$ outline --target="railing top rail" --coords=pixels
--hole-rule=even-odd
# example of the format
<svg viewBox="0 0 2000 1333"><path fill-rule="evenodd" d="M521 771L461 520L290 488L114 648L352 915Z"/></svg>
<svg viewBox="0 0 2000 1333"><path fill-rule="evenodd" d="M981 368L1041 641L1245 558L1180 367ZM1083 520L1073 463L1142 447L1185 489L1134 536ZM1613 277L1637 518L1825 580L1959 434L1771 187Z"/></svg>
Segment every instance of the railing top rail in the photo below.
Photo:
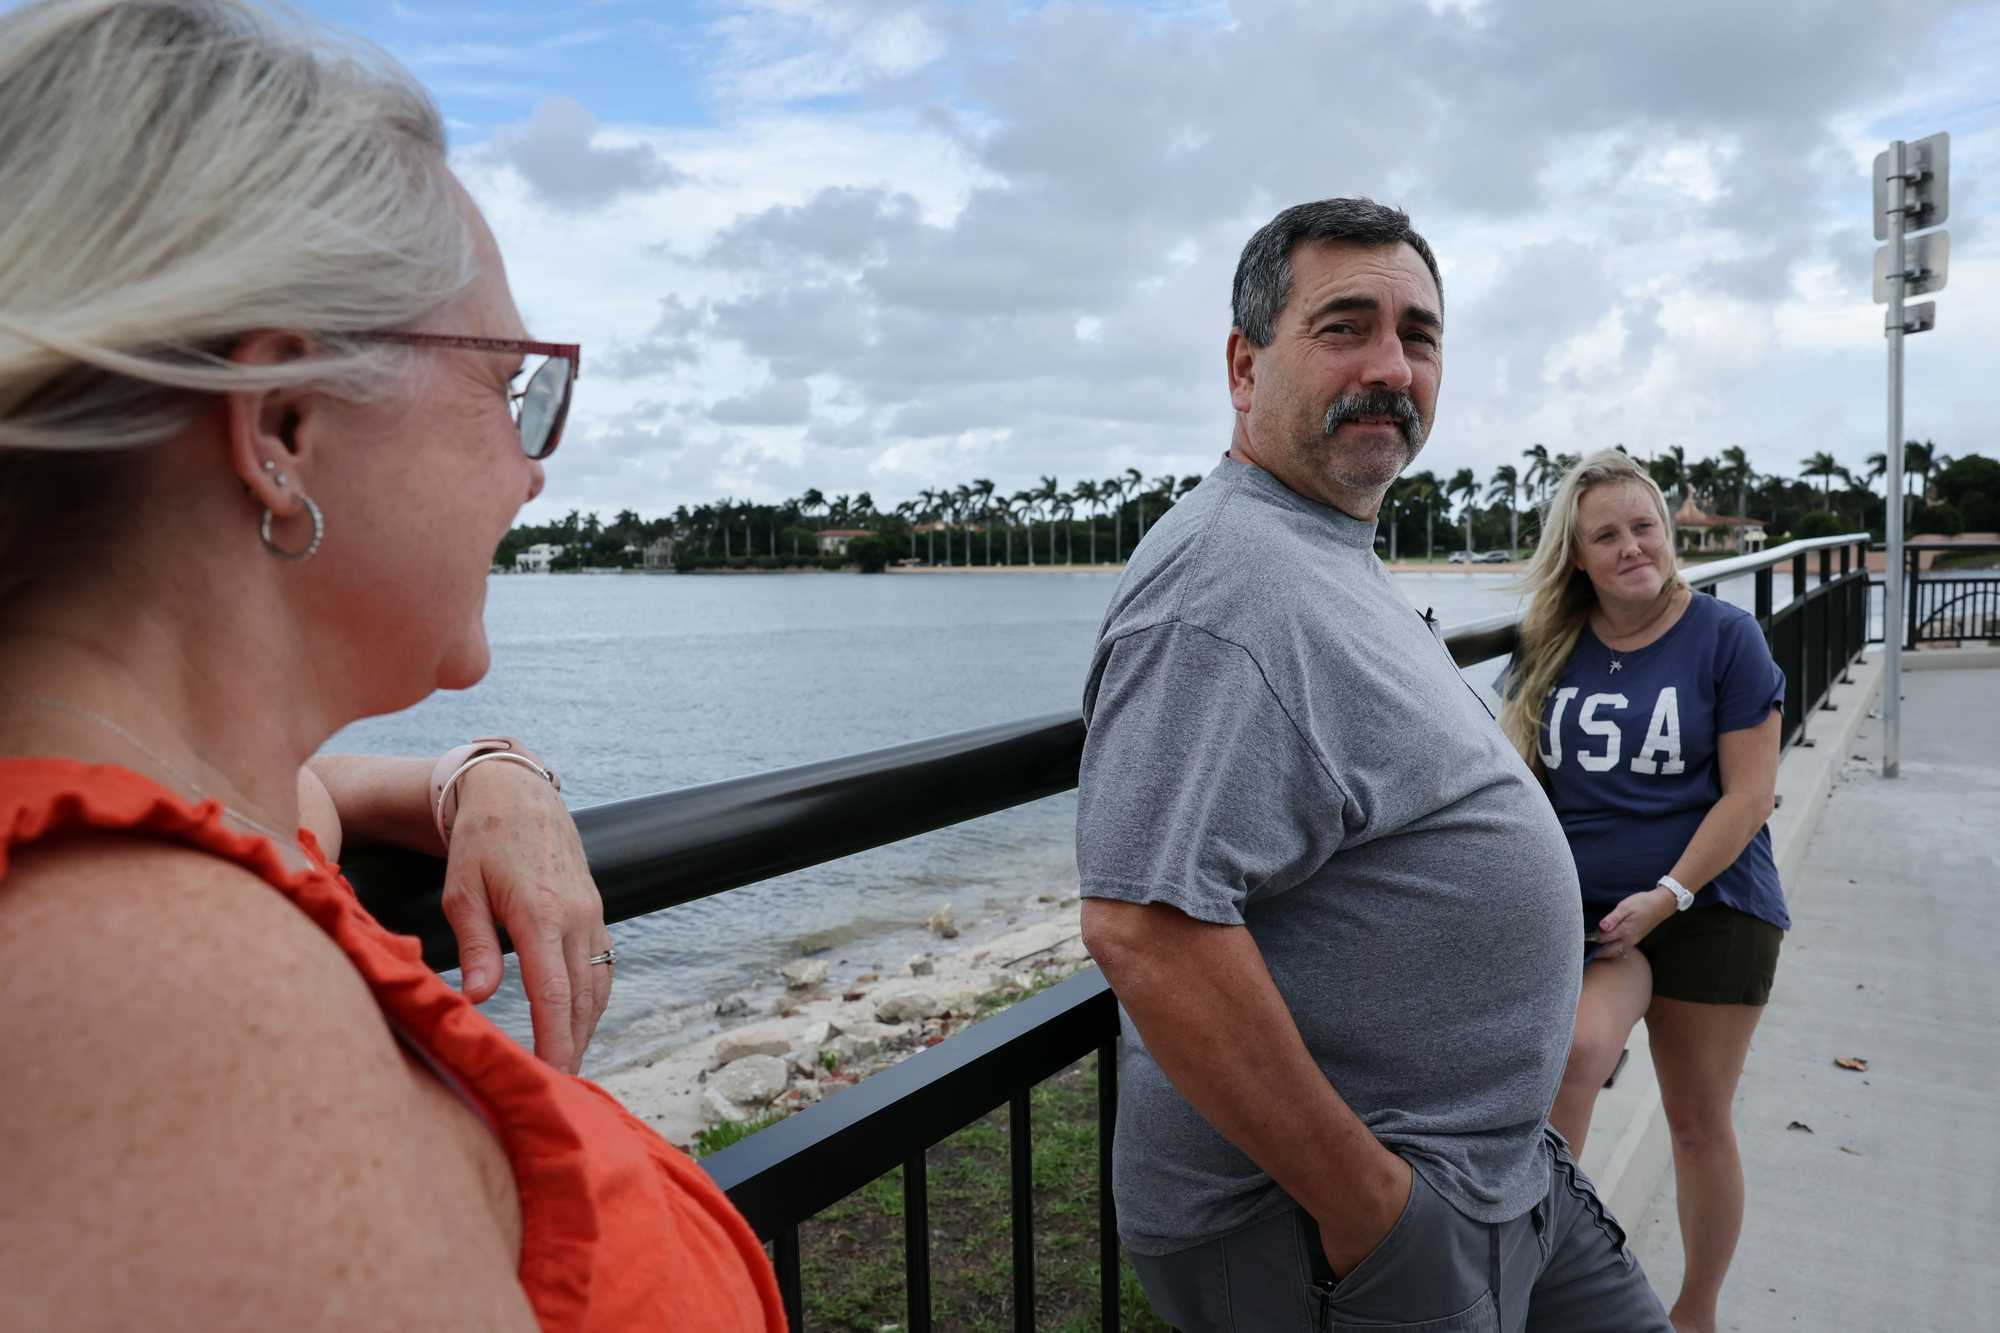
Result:
<svg viewBox="0 0 2000 1333"><path fill-rule="evenodd" d="M1684 572L1684 576L1693 587L1702 588L1717 582L1776 565L1811 551L1855 545L1871 541L1871 535L1864 531L1819 538L1801 539L1759 552L1707 563Z"/></svg>
<svg viewBox="0 0 2000 1333"><path fill-rule="evenodd" d="M1980 553L2000 550L2000 543L1984 542L1906 541L1903 545L1904 551L1924 551L1970 553ZM1886 543L1872 543L1870 547L1872 551L1886 551Z"/></svg>

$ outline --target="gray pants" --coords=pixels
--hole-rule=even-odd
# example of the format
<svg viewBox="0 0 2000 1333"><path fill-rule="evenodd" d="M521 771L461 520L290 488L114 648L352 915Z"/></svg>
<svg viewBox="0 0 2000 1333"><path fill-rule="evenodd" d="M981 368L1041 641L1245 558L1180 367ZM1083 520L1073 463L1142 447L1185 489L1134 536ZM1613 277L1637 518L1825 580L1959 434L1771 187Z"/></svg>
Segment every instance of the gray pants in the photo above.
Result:
<svg viewBox="0 0 2000 1333"><path fill-rule="evenodd" d="M1290 1208L1225 1236L1168 1255L1131 1257L1154 1311L1186 1333L1344 1333L1349 1329L1430 1333L1673 1333L1663 1307L1628 1248L1623 1234L1558 1136L1551 1133L1544 1140L1551 1174L1548 1192L1527 1214L1505 1223L1484 1224L1463 1216L1416 1173L1406 1212L1377 1248L1338 1283L1332 1280L1314 1223L1302 1210Z"/></svg>

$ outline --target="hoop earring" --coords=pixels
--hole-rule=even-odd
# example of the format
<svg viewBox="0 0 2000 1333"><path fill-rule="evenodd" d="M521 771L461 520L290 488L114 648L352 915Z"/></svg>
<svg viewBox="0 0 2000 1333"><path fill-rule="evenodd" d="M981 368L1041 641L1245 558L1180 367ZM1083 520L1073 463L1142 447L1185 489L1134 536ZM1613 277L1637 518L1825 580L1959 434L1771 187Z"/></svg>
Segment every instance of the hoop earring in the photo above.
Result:
<svg viewBox="0 0 2000 1333"><path fill-rule="evenodd" d="M272 533L275 515L268 507L264 509L260 527L260 539L265 549L273 555L290 562L301 563L311 558L320 547L324 534L324 524L322 512L313 500L303 492L294 492L305 507L311 519L313 531L309 544L301 551L288 551L274 541Z"/></svg>

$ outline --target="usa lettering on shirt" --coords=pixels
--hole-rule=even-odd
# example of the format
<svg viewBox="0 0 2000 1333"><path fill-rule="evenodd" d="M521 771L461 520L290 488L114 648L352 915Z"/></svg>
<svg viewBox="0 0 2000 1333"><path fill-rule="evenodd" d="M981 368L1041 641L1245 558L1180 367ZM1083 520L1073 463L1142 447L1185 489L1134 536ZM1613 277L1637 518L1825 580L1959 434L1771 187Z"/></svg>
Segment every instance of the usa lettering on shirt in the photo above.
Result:
<svg viewBox="0 0 2000 1333"><path fill-rule="evenodd" d="M1579 747L1574 759L1585 772L1608 772L1621 762L1624 732L1618 716L1631 710L1631 701L1621 692L1594 692L1585 696L1577 714L1578 728L1601 744L1594 751L1587 743ZM1654 701L1644 739L1628 764L1630 771L1644 775L1677 775L1685 772L1677 687L1661 687ZM1581 692L1580 687L1566 686L1555 691L1545 732L1547 740L1541 755L1545 768L1552 772L1561 768L1565 760L1561 730L1567 709Z"/></svg>

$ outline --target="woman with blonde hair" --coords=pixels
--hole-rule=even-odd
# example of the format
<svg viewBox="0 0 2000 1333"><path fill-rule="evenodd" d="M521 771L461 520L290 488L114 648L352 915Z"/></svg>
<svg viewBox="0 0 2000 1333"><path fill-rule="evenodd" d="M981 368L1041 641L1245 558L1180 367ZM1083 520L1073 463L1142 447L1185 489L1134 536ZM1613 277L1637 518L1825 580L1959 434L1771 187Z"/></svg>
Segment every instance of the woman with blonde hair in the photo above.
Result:
<svg viewBox="0 0 2000 1333"><path fill-rule="evenodd" d="M1532 593L1500 718L1504 731L1543 780L1569 839L1584 899L1588 955L1570 1059L1550 1120L1580 1157L1596 1097L1640 1017L1645 1019L1673 1147L1686 1275L1669 1316L1680 1333L1713 1333L1721 1286L1741 1229L1744 1185L1730 1111L1752 1034L1770 993L1781 937L1790 924L1765 825L1773 806L1785 682L1753 616L1715 597L1696 594L1677 571L1671 523L1662 492L1640 465L1618 450L1584 457L1556 487L1526 579Z"/></svg>
<svg viewBox="0 0 2000 1333"><path fill-rule="evenodd" d="M342 725L478 681L489 664L481 610L491 557L559 441L581 351L527 339L492 234L446 164L442 123L427 94L385 56L231 0L45 0L0 15L0 670L0 1285L10 1328L782 1329L777 1289L756 1238L705 1174L573 1071L609 993L614 951L548 766L506 738L480 738L434 761L314 759ZM344 836L396 842L441 855L469 996L452 990L362 909L332 863ZM538 1060L471 1007L500 979L495 919L514 937L533 1003Z"/></svg>

